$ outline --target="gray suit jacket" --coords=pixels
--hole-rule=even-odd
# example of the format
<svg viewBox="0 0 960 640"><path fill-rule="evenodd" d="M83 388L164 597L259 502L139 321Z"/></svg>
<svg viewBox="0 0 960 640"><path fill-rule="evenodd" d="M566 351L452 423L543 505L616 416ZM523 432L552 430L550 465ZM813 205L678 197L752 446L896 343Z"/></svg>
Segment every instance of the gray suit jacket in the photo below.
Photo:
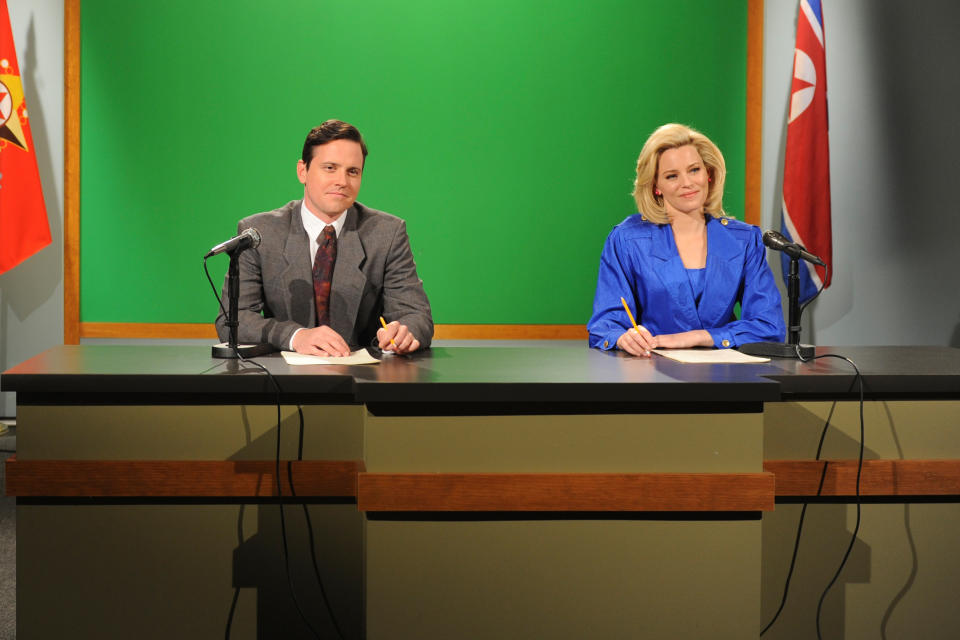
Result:
<svg viewBox="0 0 960 640"><path fill-rule="evenodd" d="M418 276L403 219L366 207L357 201L346 213L346 220L338 238L338 248L331 289L330 326L353 348L374 345L380 314L389 322L398 321L408 327L424 349L430 345L433 334L433 323L428 299ZM295 200L278 209L249 216L238 223L238 233L254 226L263 238L258 248L240 253L239 320L238 337L239 343L268 343L278 349L289 350L291 335L299 328L316 326L312 272L313 256L309 256L309 241L300 216L301 200ZM224 343L229 338L222 309L216 320L218 335ZM226 281L223 291L226 306Z"/></svg>

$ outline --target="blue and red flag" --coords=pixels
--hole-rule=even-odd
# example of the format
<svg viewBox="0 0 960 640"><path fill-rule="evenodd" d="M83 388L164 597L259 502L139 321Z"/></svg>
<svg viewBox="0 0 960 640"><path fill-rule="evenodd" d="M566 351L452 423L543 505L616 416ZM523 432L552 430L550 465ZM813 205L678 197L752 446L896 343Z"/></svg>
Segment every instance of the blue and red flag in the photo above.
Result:
<svg viewBox="0 0 960 640"><path fill-rule="evenodd" d="M805 302L814 296L821 285L829 286L832 273L832 245L827 97L823 14L820 0L801 0L799 6L784 169L782 233L792 241L802 245L830 266L829 271L806 262L800 262L800 302ZM783 276L786 282L790 259L782 253Z"/></svg>

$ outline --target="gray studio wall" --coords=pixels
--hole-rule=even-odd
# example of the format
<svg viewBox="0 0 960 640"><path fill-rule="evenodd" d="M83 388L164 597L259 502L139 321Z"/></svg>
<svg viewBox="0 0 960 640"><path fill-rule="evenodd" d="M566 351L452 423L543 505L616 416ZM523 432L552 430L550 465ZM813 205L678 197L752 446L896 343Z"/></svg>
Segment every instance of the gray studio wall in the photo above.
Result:
<svg viewBox="0 0 960 640"><path fill-rule="evenodd" d="M834 269L833 285L805 312L803 340L823 345L914 344L960 346L960 276L956 267L960 229L960 162L957 154L960 144L957 105L960 100L960 4L953 0L919 0L908 5L894 0L824 0L830 134ZM766 0L764 33L763 226L779 229L783 161L798 0ZM770 261L779 279L779 259L770 255Z"/></svg>
<svg viewBox="0 0 960 640"><path fill-rule="evenodd" d="M959 228L958 201L960 131L955 114L960 95L960 28L960 4L953 0L920 0L907 8L897 0L824 0L831 129L831 171L834 223L835 284L806 312L804 340L825 344L924 344L960 346L960 278L953 266ZM62 341L63 147L63 0L9 0L10 15L20 60L54 244L0 278L0 369L8 368ZM778 229L783 153L798 0L767 0L765 5L763 163L763 226ZM0 392L0 416L14 416L14 394Z"/></svg>
<svg viewBox="0 0 960 640"><path fill-rule="evenodd" d="M0 371L5 370L63 341L63 240L64 46L64 23L63 0L8 0L8 8L21 71L33 137L52 236L52 244L0 277ZM15 399L13 393L0 393L0 417L9 417L15 414Z"/></svg>

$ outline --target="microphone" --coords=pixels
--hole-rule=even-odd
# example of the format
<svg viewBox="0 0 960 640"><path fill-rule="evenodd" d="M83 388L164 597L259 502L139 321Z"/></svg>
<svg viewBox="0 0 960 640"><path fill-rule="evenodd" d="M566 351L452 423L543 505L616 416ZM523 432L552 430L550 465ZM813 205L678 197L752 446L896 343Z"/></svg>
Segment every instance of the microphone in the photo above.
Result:
<svg viewBox="0 0 960 640"><path fill-rule="evenodd" d="M817 256L808 252L803 246L796 243L791 242L784 236L780 233L772 230L768 230L763 235L763 244L774 250L783 252L792 258L797 259L801 259L820 266L826 266L824 262Z"/></svg>
<svg viewBox="0 0 960 640"><path fill-rule="evenodd" d="M248 228L238 235L228 240L213 247L204 257L204 260L212 256L225 252L230 254L239 253L248 248L255 248L261 243L261 234L254 228Z"/></svg>

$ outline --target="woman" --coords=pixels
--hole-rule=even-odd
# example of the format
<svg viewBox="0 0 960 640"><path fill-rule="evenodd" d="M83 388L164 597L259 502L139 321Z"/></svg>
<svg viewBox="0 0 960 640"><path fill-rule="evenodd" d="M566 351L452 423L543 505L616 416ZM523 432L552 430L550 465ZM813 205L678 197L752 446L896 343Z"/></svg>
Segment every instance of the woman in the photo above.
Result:
<svg viewBox="0 0 960 640"><path fill-rule="evenodd" d="M592 317L588 324L590 346L606 350L617 348L634 355L648 356L654 348L731 347L758 341L782 341L785 332L780 295L766 261L760 229L726 216L721 204L726 170L722 153L706 136L684 125L668 124L657 129L645 143L638 160L634 194L639 213L625 219L611 231L603 249ZM635 330L621 300L625 298L640 326ZM741 303L741 319L734 318L735 304Z"/></svg>

